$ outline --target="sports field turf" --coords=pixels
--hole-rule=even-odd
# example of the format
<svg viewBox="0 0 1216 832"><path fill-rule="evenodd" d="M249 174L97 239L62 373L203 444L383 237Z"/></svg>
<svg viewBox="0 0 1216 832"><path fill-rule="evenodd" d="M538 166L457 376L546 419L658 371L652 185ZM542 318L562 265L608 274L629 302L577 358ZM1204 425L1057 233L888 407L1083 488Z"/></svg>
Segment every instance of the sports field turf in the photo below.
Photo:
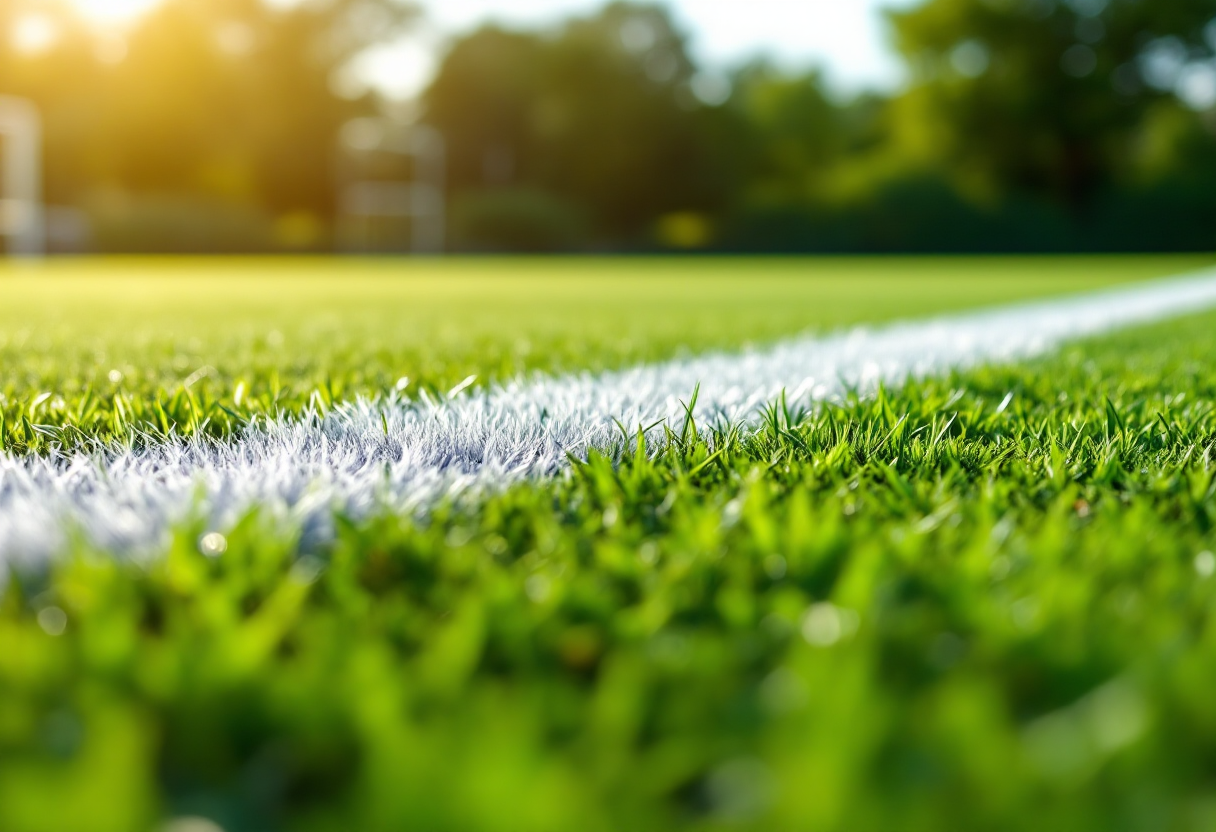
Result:
<svg viewBox="0 0 1216 832"><path fill-rule="evenodd" d="M656 455L617 445L557 478L416 515L338 524L335 541L305 550L275 522L253 514L220 540L188 526L163 556L137 565L80 546L47 570L15 573L0 598L0 830L145 830L173 817L205 816L225 830L563 830L1208 829L1216 825L1216 619L1216 316L1210 313L1093 339L1021 364L961 371L811 410L775 402L755 432L686 422ZM50 454L60 445L117 437L159 406L173 431L191 429L169 407L199 408L227 433L276 404L293 413L312 397L388 392L402 375L441 392L466 377L605 367L852 323L909 317L1185 271L1202 261L1150 260L638 263L583 266L589 273L562 281L562 264L432 266L424 276L395 278L392 264L326 266L297 284L281 274L262 283L249 263L217 282L128 274L159 266L64 267L64 274L10 277L13 302L0 309L7 452ZM81 416L89 385L98 409Z"/></svg>
<svg viewBox="0 0 1216 832"><path fill-rule="evenodd" d="M1211 262L1203 257L1133 258L744 260L498 260L406 263L398 261L152 260L53 263L34 268L0 265L0 450L29 451L125 436L134 428L225 434L257 413L297 412L316 395L329 402L389 391L407 381L410 392L444 393L471 376L484 383L532 371L558 372L614 367L676 355L771 341L782 336L1072 292L1186 271Z"/></svg>

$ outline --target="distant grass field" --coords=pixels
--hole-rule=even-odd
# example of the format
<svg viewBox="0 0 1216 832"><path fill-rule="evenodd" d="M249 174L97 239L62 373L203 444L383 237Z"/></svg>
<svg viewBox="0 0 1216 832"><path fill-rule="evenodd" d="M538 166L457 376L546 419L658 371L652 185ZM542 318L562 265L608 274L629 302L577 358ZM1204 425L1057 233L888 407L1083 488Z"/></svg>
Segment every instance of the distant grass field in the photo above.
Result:
<svg viewBox="0 0 1216 832"><path fill-rule="evenodd" d="M384 393L408 379L411 391L445 392L472 375L482 384L531 371L595 370L715 348L732 349L797 333L928 315L1175 274L1210 264L1210 256L1121 258L631 259L394 261L237 259L66 261L35 268L0 266L0 448L18 452L126 436L132 430L227 433L257 413L296 412L317 395L326 401Z"/></svg>
<svg viewBox="0 0 1216 832"><path fill-rule="evenodd" d="M757 432L691 425L655 457L612 448L560 478L417 516L340 523L334 543L310 549L255 512L216 545L199 543L205 528L184 527L162 559L134 564L80 546L45 573L14 574L0 596L0 831L143 832L171 818L204 817L226 832L293 830L640 830L1196 830L1216 827L1216 437L1216 315L1208 314L1080 343L1026 364L962 371L806 413L775 403ZM1188 271L1203 259L575 262L505 264L74 264L0 278L0 349L9 453L48 450L72 423L83 437L117 436L113 411L156 415L173 407L222 408L235 429L252 413L301 407L316 389L337 397L390 390L402 375L440 391L468 376L599 368L860 322L918 316ZM189 387L197 403L171 400L200 365L215 368ZM99 410L72 422L90 387ZM32 430L57 418L60 435Z"/></svg>

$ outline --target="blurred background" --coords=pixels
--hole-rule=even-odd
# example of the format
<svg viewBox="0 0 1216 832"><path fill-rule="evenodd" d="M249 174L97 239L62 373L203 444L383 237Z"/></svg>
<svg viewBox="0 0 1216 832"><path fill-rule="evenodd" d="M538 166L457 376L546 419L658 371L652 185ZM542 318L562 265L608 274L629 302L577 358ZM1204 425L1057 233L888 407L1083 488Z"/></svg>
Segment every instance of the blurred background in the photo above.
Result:
<svg viewBox="0 0 1216 832"><path fill-rule="evenodd" d="M0 0L0 232L8 252L531 252L1015 252L1216 250L1216 0L676 0L648 3L535 0Z"/></svg>

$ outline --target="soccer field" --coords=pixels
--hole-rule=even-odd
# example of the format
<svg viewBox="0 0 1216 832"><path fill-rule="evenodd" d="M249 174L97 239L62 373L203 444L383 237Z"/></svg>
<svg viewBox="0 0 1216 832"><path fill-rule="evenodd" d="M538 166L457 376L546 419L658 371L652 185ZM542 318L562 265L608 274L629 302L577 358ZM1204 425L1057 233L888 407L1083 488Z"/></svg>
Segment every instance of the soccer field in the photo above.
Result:
<svg viewBox="0 0 1216 832"><path fill-rule="evenodd" d="M35 449L48 445L44 434L23 429L23 412L34 424L73 429L53 441L123 437L131 420L154 427L164 424L156 405L186 435L205 421L209 432L220 436L257 414L300 411L316 393L329 402L388 392L408 378L410 390L443 394L472 375L482 384L536 370L553 373L610 368L712 349L733 349L796 334L926 315L1078 291L1193 270L1211 261L1197 256L1144 258L920 259L634 259L394 261L240 259L64 261L32 267L0 266L0 403L4 418L0 448Z"/></svg>
<svg viewBox="0 0 1216 832"><path fill-rule="evenodd" d="M0 270L0 562L12 565L0 599L0 830L211 830L181 820L206 817L221 830L529 830L1210 829L1216 820L1213 594L1216 590L1216 319L1213 281L1144 283L1209 267L1212 258L1006 259L981 260L227 261L82 262ZM514 422L460 420L507 413L523 398L540 403L515 415L555 442L552 462L507 465L497 429L540 443ZM591 431L577 449L565 438L598 408L604 384L628 407L616 432ZM184 488L204 510L173 513L156 494ZM483 431L472 454L436 426ZM440 464L417 451L410 434L445 444ZM434 489L407 479L411 466L438 470ZM264 472L258 466L278 439L293 441ZM347 487L381 465L383 484ZM632 413L663 417L640 434Z"/></svg>

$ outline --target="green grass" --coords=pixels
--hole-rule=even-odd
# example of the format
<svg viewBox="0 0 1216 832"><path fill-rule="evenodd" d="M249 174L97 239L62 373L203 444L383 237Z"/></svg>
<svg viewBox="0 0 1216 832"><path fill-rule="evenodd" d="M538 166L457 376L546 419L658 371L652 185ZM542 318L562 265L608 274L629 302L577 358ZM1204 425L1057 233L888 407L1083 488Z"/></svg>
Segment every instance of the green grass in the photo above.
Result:
<svg viewBox="0 0 1216 832"><path fill-rule="evenodd" d="M317 395L324 402L387 392L408 378L411 392L444 393L471 375L484 383L532 371L556 372L608 368L695 351L766 342L800 332L917 316L1088 289L1125 281L1164 276L1209 265L1212 257L766 260L457 260L404 264L400 261L159 260L69 261L32 268L0 267L0 450L22 453L130 437L139 432L226 435L260 413L297 412Z"/></svg>
<svg viewBox="0 0 1216 832"><path fill-rule="evenodd" d="M198 553L199 528L185 528L165 559L139 567L81 551L46 575L14 581L0 606L0 830L139 830L168 815L206 814L230 832L249 830L1021 830L1206 830L1216 824L1216 617L1216 316L1209 315L1072 346L1052 358L921 382L809 414L774 406L760 432L684 430L661 456L596 457L558 482L511 490L476 509L442 508L423 522L391 517L340 528L336 543L303 558L290 536L251 516L216 560Z"/></svg>

